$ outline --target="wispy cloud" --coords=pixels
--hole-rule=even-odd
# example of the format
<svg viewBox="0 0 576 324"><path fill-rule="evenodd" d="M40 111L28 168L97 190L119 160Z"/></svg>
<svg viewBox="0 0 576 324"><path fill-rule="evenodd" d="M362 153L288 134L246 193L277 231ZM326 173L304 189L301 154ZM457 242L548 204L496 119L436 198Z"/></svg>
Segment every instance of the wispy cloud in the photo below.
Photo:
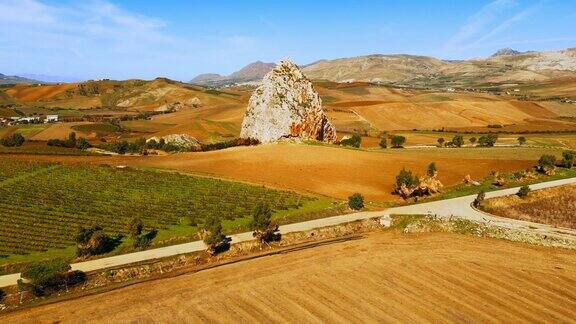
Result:
<svg viewBox="0 0 576 324"><path fill-rule="evenodd" d="M258 40L252 37L243 35L224 35L213 37L208 43L204 39L182 38L169 31L170 22L127 10L107 0L90 0L67 5L49 4L40 0L0 0L0 72L58 74L63 72L50 70L52 66L67 69L67 74L76 74L80 77L98 78L102 77L125 78L137 76L149 78L166 74L185 79L193 76L183 76L182 64L188 66L196 59L196 64L216 55L231 56L240 52L254 50ZM9 64L27 67L27 70L12 71ZM195 53L203 52L205 58L199 58Z"/></svg>
<svg viewBox="0 0 576 324"><path fill-rule="evenodd" d="M449 49L455 49L466 45L476 38L498 19L499 19L504 12L514 6L515 2L512 0L496 0L486 5L477 13L469 17L465 24L461 26L457 33L450 38L443 47Z"/></svg>

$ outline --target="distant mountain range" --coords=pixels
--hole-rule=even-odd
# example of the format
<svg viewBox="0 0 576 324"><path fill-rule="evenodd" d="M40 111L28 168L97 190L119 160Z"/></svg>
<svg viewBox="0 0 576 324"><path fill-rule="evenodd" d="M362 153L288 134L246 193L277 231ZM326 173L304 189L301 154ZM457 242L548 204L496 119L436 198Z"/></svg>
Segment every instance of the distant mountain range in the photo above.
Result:
<svg viewBox="0 0 576 324"><path fill-rule="evenodd" d="M83 80L81 79L71 77L59 76L55 75L33 74L23 73L25 74L20 74L20 76L26 78L41 81L47 83L68 83L79 82Z"/></svg>
<svg viewBox="0 0 576 324"><path fill-rule="evenodd" d="M576 48L556 51L540 52L520 52L509 48L505 48L498 51L491 57L465 60L442 60L431 57L401 54L389 55L378 54L330 60L322 60L302 66L304 72L310 79L340 82L351 82L355 81L416 86L463 87L494 83L541 81L562 77L576 77ZM222 86L241 83L249 81L255 83L261 80L262 76L275 66L271 63L255 62L228 76L222 76L214 74L205 74L197 76L191 82L199 85Z"/></svg>
<svg viewBox="0 0 576 324"><path fill-rule="evenodd" d="M189 82L191 83L206 86L219 86L224 85L248 83L261 80L263 76L274 68L276 64L274 63L265 63L257 60L256 62L249 64L238 71L226 76L211 73L198 75Z"/></svg>
<svg viewBox="0 0 576 324"><path fill-rule="evenodd" d="M30 79L25 77L15 76L8 76L0 73L0 85L11 84L23 84L44 83L42 82L34 79Z"/></svg>

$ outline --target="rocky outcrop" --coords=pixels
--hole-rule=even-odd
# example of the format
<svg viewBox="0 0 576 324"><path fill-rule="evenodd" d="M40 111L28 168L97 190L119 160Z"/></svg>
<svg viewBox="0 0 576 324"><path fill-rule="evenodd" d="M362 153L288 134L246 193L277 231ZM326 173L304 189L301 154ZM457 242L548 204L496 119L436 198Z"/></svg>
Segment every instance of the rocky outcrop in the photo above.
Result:
<svg viewBox="0 0 576 324"><path fill-rule="evenodd" d="M337 142L336 131L323 111L320 97L314 89L312 84L294 63L288 60L284 60L265 76L262 83L253 93L243 120L240 137L257 139L262 143L268 143L277 141L283 138L311 139L330 143Z"/></svg>
<svg viewBox="0 0 576 324"><path fill-rule="evenodd" d="M192 151L201 151L202 147L199 141L195 138L186 134L171 134L161 137L153 137L149 138L146 142L148 143L154 141L158 143L163 140L165 144L173 145L177 147Z"/></svg>

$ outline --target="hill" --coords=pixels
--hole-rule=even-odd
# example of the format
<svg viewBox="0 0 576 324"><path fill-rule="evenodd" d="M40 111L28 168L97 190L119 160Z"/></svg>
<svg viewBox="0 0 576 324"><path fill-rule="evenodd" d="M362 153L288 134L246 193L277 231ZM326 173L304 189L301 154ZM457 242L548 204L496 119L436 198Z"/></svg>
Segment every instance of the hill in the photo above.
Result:
<svg viewBox="0 0 576 324"><path fill-rule="evenodd" d="M8 76L0 73L0 85L17 84L38 84L43 83L43 82L36 80L23 77L15 76Z"/></svg>
<svg viewBox="0 0 576 324"><path fill-rule="evenodd" d="M190 83L195 84L209 86L221 86L237 84L248 83L261 80L265 74L271 71L275 67L276 63L265 63L260 61L256 61L231 74L228 76L224 76L217 74L211 74L211 73L199 75L190 81Z"/></svg>

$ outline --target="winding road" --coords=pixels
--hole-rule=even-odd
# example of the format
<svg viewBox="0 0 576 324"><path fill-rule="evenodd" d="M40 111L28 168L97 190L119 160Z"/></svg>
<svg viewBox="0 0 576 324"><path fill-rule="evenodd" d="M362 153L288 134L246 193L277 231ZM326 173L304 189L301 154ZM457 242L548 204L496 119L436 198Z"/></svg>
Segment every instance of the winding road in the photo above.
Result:
<svg viewBox="0 0 576 324"><path fill-rule="evenodd" d="M477 195L470 195L456 198L429 202L386 209L381 211L361 212L284 225L279 228L280 233L284 234L311 230L317 228L337 225L354 221L380 217L383 222L389 222L391 214L435 215L440 218L446 218L455 217L488 224L494 226L576 241L576 230L563 228L558 228L548 225L504 218L484 213L472 208L471 204ZM114 256L72 264L72 269L86 272L98 270L182 254L205 250L207 248L201 240L187 243ZM576 177L529 185L532 190L541 189L576 183ZM21 274L13 274L0 276L0 287L15 285ZM491 198L514 194L518 191L519 187L485 193L487 198ZM236 243L253 240L252 231L238 234L231 235L232 243Z"/></svg>

